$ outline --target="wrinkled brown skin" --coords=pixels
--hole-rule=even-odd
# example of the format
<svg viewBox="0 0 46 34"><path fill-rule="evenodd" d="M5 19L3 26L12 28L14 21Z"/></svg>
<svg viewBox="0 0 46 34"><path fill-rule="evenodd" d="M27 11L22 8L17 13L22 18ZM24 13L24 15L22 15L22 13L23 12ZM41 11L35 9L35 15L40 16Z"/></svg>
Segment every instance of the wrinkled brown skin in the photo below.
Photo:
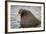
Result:
<svg viewBox="0 0 46 34"><path fill-rule="evenodd" d="M37 27L40 23L41 25L41 22L35 18L33 14L28 10L22 9L21 10L20 8L19 13L21 17L21 22L20 20L21 28L26 28L33 27Z"/></svg>

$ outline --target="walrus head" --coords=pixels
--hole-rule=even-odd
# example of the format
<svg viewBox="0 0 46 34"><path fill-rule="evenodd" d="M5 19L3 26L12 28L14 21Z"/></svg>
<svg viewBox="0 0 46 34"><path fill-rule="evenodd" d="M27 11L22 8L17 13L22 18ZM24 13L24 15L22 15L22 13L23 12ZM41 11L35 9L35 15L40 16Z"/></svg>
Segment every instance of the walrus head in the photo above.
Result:
<svg viewBox="0 0 46 34"><path fill-rule="evenodd" d="M20 9L19 12L20 16L22 17L27 15L30 14L30 11L24 9Z"/></svg>

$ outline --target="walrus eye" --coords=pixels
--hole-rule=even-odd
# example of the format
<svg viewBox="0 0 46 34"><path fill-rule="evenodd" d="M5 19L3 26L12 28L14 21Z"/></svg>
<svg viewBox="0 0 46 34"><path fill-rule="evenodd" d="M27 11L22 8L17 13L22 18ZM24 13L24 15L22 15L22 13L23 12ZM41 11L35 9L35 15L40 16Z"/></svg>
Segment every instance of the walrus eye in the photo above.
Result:
<svg viewBox="0 0 46 34"><path fill-rule="evenodd" d="M21 13L21 17L24 16L24 13Z"/></svg>
<svg viewBox="0 0 46 34"><path fill-rule="evenodd" d="M23 15L25 13L20 14Z"/></svg>

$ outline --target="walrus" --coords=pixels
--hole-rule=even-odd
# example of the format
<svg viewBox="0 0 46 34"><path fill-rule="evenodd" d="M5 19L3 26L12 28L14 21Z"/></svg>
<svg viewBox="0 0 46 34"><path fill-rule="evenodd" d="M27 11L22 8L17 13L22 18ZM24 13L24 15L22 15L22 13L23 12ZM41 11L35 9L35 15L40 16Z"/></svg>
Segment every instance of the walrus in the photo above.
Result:
<svg viewBox="0 0 46 34"><path fill-rule="evenodd" d="M31 13L31 11L24 9L20 9L18 13L19 13L21 17L21 21L20 22L21 28L27 28L32 27L36 27L40 24L42 23Z"/></svg>

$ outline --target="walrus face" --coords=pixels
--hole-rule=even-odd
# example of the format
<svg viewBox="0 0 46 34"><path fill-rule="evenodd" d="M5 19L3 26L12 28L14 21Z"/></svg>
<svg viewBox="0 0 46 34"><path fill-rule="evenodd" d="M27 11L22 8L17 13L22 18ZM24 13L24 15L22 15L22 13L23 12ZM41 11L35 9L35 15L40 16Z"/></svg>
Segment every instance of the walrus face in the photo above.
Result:
<svg viewBox="0 0 46 34"><path fill-rule="evenodd" d="M24 9L20 9L19 12L20 16L23 17L29 14L31 12L29 11Z"/></svg>

